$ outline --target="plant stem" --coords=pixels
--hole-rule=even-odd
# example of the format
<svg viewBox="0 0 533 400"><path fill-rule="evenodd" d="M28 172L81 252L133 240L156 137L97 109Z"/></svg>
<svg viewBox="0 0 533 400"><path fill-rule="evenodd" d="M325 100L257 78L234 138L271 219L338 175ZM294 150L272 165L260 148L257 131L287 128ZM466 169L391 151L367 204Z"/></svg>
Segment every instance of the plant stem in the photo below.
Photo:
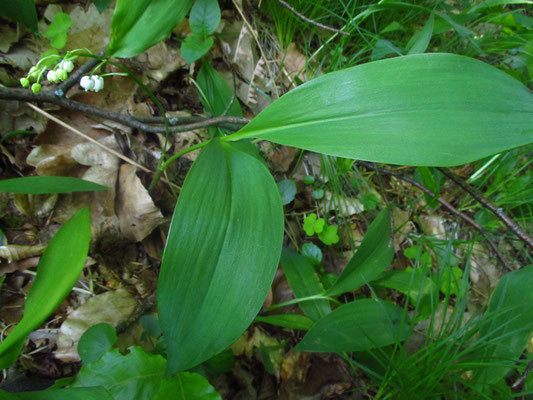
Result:
<svg viewBox="0 0 533 400"><path fill-rule="evenodd" d="M154 189L161 176L166 168L174 161L185 154L204 147L210 142L208 141L202 142L184 149L180 151L172 156L166 161L161 164L155 174L150 184L149 189L150 193Z"/></svg>

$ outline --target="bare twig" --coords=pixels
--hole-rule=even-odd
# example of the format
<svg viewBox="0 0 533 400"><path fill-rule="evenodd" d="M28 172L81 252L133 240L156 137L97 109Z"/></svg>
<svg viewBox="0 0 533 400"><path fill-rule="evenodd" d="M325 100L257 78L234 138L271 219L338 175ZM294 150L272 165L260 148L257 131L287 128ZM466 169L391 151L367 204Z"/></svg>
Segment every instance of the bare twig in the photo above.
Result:
<svg viewBox="0 0 533 400"><path fill-rule="evenodd" d="M436 199L440 204L472 226L482 235L494 252L499 260L506 269L510 271L515 270L506 261L494 242L489 238L483 227L476 222L470 217L464 213L458 210L448 202L439 196ZM360 161L358 163L369 169L388 175L393 176L410 184L411 185L416 187L429 196L434 197L435 195L430 189L416 181L405 176L397 172L375 166L371 163Z"/></svg>
<svg viewBox="0 0 533 400"><path fill-rule="evenodd" d="M96 116L115 121L135 129L150 133L165 133L165 126L154 126L141 122L138 117L117 113L97 107L78 102L65 97L60 97L55 95L50 91L43 91L39 94L35 94L29 90L25 89L9 89L4 87L0 87L0 99L25 101L35 103L43 102L57 105L67 109L79 111L89 115ZM236 130L250 121L248 119L236 117L218 117L214 118L205 118L193 123L170 127L168 132L173 133L184 132L212 126L217 126L229 129ZM176 125L184 120L177 119L173 121ZM157 123L159 123L159 119L156 119Z"/></svg>
<svg viewBox="0 0 533 400"><path fill-rule="evenodd" d="M342 31L328 26L313 20L307 17L300 13L295 9L283 0L278 0L281 4L301 19L311 24L319 27L329 31L348 36L350 36L351 35L347 32Z"/></svg>
<svg viewBox="0 0 533 400"><path fill-rule="evenodd" d="M525 380L531 372L533 369L533 360L531 361L530 361L523 373L513 384L511 389L515 389L521 385Z"/></svg>
<svg viewBox="0 0 533 400"><path fill-rule="evenodd" d="M472 196L475 200L488 209L494 214L521 240L533 250L533 239L528 236L511 218L504 213L502 209L497 207L485 198L474 188L465 182L460 178L447 169L441 168L437 169L449 178Z"/></svg>
<svg viewBox="0 0 533 400"><path fill-rule="evenodd" d="M106 151L134 166L148 173L154 174L155 172L129 158L118 152L106 146L72 126L34 105L30 103L26 103L29 107L51 120L75 133L81 137L94 144ZM175 185L164 179L161 179L166 183L175 187L179 189L179 187Z"/></svg>

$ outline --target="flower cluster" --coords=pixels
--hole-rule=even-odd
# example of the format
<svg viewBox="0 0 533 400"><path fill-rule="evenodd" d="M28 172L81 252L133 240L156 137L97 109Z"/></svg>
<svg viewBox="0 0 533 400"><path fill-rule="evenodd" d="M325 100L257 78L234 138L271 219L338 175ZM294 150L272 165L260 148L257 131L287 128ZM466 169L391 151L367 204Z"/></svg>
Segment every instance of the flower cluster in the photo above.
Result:
<svg viewBox="0 0 533 400"><path fill-rule="evenodd" d="M72 60L65 58L59 62L56 66L50 69L45 65L40 65L49 57L45 57L29 70L27 76L20 79L21 86L25 88L30 86L31 82L36 82L31 85L31 90L36 94L40 92L42 87L40 81L47 70L46 79L52 83L57 83L61 81L65 81L68 77L68 74L74 70L74 64Z"/></svg>
<svg viewBox="0 0 533 400"><path fill-rule="evenodd" d="M80 86L87 91L93 91L97 92L104 88L104 80L102 76L94 75L90 76L83 76L80 81Z"/></svg>

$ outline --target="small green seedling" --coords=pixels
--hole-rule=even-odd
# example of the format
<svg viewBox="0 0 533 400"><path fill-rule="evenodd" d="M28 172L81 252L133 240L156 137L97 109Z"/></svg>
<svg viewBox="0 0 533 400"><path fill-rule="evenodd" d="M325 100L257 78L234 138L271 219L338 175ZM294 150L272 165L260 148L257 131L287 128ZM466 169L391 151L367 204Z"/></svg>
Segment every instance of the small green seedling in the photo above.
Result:
<svg viewBox="0 0 533 400"><path fill-rule="evenodd" d="M310 236L317 234L319 239L325 244L328 245L334 244L339 242L338 230L337 226L333 225L327 225L323 218L318 218L315 213L311 213L310 215L304 218L304 223L303 228L307 235Z"/></svg>
<svg viewBox="0 0 533 400"><path fill-rule="evenodd" d="M183 42L181 48L182 55L186 62L190 64L199 59L210 50L213 44L213 39L210 35L216 30L220 22L221 14L220 8L217 0L196 0L191 10L189 18L189 24L193 34L188 36Z"/></svg>
<svg viewBox="0 0 533 400"><path fill-rule="evenodd" d="M72 23L70 16L68 14L60 12L55 16L54 20L48 27L46 32L42 35L50 39L51 46L57 49L62 49L66 45L67 39L67 33Z"/></svg>

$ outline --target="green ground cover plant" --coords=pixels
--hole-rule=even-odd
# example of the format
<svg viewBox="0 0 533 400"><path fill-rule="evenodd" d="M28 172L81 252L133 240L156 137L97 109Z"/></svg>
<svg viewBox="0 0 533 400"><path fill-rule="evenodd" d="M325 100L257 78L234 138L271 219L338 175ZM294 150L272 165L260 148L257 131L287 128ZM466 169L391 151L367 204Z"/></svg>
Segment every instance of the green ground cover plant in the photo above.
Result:
<svg viewBox="0 0 533 400"><path fill-rule="evenodd" d="M368 62L319 76L283 95L237 132L212 127L209 139L166 158L164 149L151 188L174 160L191 151L202 150L188 171L176 204L162 259L157 290L158 321L165 349L156 355L134 345L125 356L113 347L117 336L111 327L97 325L86 332L78 347L84 366L75 378L59 381L54 387L38 393L0 394L7 399L99 398L104 399L165 399L171 394L184 399L220 399L207 380L194 370L226 350L255 320L307 332L295 351L340 353L349 364L368 373L377 389L376 398L467 398L474 394L482 398L503 398L513 395L503 379L516 365L529 340L533 325L532 301L533 265L503 275L483 315L465 317L468 273L444 261L432 269L430 253L418 245L406 253L406 258L416 260L419 268L387 272L394 257L390 214L395 206L383 207L370 225L359 247L338 277L327 277L319 269L323 255L308 245L303 256L284 246L284 204L289 204L295 197L294 182L283 189L276 183L255 143L263 140L335 157L337 170L353 171L354 165L348 159L419 167L416 176L436 194L440 189L439 176L434 167L450 167L487 159L508 150L501 158L511 157L533 142L533 100L526 72L518 79L482 61L464 55L425 52L439 24L448 23L461 37L467 28L440 10L388 1L360 10L350 1L348 29L357 29L353 22L366 19L383 10L395 7L406 13L400 22L385 20L385 33L401 28L414 9L428 12L423 26L402 46L373 37ZM106 74L96 75L101 66L110 63L134 79L131 73L111 58L132 58L162 40L190 12L191 31L209 44L184 59L195 62L210 49L221 16L217 2L160 0L155 2L116 0L109 44L103 57L81 49L67 54L67 58L52 56L55 66L43 63L20 83L38 93L45 71L61 71L63 63L82 55L97 59L100 63L83 87L91 91ZM38 327L67 295L82 270L90 239L89 210L83 209L59 230L42 257L25 306L24 318L0 345L0 368L14 364L28 333ZM243 116L242 110L231 89L207 61L203 59L196 83L204 109L214 116ZM101 185L65 177L32 177L0 182L0 191L37 194L105 190ZM258 316L280 263L296 299L273 306L270 310L297 303L304 313ZM303 219L303 229L309 237L316 233L325 246L339 242L337 227L311 213ZM418 324L429 318L429 333L420 349L410 350L407 343L417 335ZM487 165L484 180L492 179L486 191L494 194L506 181L506 174L494 169L490 179ZM329 56L330 68L347 67L355 54ZM404 307L383 297L382 289L394 289L406 296ZM499 204L521 207L530 215L528 203L504 197ZM375 195L366 194L364 209L376 209L380 201ZM284 31L277 25L282 44L289 43L297 28ZM530 176L526 174L517 191L527 193ZM310 16L321 11L325 2L318 2L310 8ZM169 121L160 102L151 95L164 116L168 136ZM386 59L383 45L401 56ZM452 258L450 242L440 260ZM436 199L426 194L428 207L435 207ZM3 10L5 16L32 25ZM457 302L447 317L452 296ZM428 380L419 380L429 369ZM455 397L448 392L455 387Z"/></svg>

